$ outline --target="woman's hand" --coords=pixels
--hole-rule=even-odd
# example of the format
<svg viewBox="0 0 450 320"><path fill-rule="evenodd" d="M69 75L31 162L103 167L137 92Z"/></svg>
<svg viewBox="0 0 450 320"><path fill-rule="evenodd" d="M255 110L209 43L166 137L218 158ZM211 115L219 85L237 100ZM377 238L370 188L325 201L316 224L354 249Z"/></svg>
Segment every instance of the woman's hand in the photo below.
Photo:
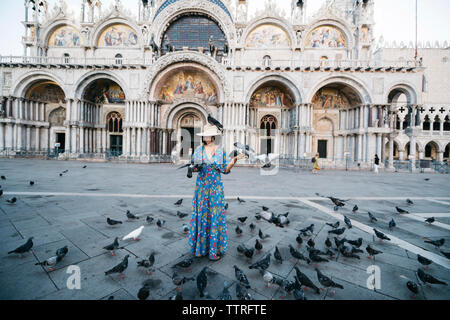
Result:
<svg viewBox="0 0 450 320"><path fill-rule="evenodd" d="M233 158L234 163L238 160L245 158L246 158L246 155L243 153L242 153L237 156Z"/></svg>

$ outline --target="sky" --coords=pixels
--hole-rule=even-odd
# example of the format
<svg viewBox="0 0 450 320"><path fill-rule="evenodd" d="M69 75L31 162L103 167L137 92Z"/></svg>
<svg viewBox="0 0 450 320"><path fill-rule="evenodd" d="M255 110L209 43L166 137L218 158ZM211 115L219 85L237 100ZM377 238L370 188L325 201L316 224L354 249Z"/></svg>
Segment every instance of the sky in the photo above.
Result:
<svg viewBox="0 0 450 320"><path fill-rule="evenodd" d="M392 42L394 39L397 43L415 41L415 0L375 0L375 28L374 33L376 40L382 35L385 41ZM442 42L446 41L450 43L450 37L448 33L450 29L450 20L447 16L450 12L450 0L418 0L418 41ZM24 18L24 0L0 0L0 28L2 36L0 38L0 55L23 55L23 48L20 40L24 34L24 27L21 22ZM310 16L321 7L325 0L307 0L307 15ZM66 0L66 2L75 13L75 18L79 17L82 0ZM122 3L137 16L137 4L139 0L122 0ZM249 8L250 16L256 10L257 6L261 7L262 0L249 0ZM291 0L276 0L279 6L289 13ZM104 8L108 8L115 0L102 0ZM57 0L48 0L52 9Z"/></svg>

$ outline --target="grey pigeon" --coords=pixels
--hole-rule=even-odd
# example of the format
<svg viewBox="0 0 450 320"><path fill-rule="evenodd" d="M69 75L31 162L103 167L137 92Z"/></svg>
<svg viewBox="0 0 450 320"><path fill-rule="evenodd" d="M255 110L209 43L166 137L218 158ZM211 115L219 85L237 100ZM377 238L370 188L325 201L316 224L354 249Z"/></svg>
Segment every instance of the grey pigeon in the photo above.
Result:
<svg viewBox="0 0 450 320"><path fill-rule="evenodd" d="M249 248L245 248L244 252L244 256L245 255L247 259L251 259L252 258L254 253L254 249L253 248L247 249Z"/></svg>
<svg viewBox="0 0 450 320"><path fill-rule="evenodd" d="M208 115L207 120L209 124L216 126L219 131L222 131L223 130L223 126L219 121L214 118L209 114ZM236 143L235 144L236 146Z"/></svg>
<svg viewBox="0 0 450 320"><path fill-rule="evenodd" d="M187 214L189 213L185 213L178 211L177 211L177 216L181 219L189 215Z"/></svg>
<svg viewBox="0 0 450 320"><path fill-rule="evenodd" d="M207 283L207 275L206 273L207 267L204 267L198 275L197 278L197 287L200 293L200 297L204 297L204 290L206 289Z"/></svg>
<svg viewBox="0 0 450 320"><path fill-rule="evenodd" d="M179 206L182 204L183 199L179 199L178 201L173 204Z"/></svg>
<svg viewBox="0 0 450 320"><path fill-rule="evenodd" d="M409 281L406 284L407 288L416 295L418 294L418 286L415 282Z"/></svg>
<svg viewBox="0 0 450 320"><path fill-rule="evenodd" d="M145 300L149 297L150 293L150 290L148 286L142 286L138 292L137 296L139 300Z"/></svg>
<svg viewBox="0 0 450 320"><path fill-rule="evenodd" d="M360 257L358 255L354 254L353 250L347 246L343 245L342 244L339 248L340 253L345 257L348 258L353 258L360 259Z"/></svg>
<svg viewBox="0 0 450 320"><path fill-rule="evenodd" d="M392 240L383 233L375 229L373 229L375 234L380 240L380 241L383 240L387 240L391 241L389 240Z"/></svg>
<svg viewBox="0 0 450 320"><path fill-rule="evenodd" d="M328 233L332 233L334 234L341 235L345 232L346 228L344 226L343 228L331 230L328 231Z"/></svg>
<svg viewBox="0 0 450 320"><path fill-rule="evenodd" d="M311 263L310 259L307 258L302 254L298 251L293 248L292 245L289 245L290 252L292 256L293 257L298 260L302 260L306 261L309 265Z"/></svg>
<svg viewBox="0 0 450 320"><path fill-rule="evenodd" d="M276 245L274 255L275 260L281 264L282 264L283 260L280 252L279 251L278 247Z"/></svg>
<svg viewBox="0 0 450 320"><path fill-rule="evenodd" d="M404 213L408 214L409 213L408 211L401 208L397 206L395 207L398 213L401 214L406 214Z"/></svg>
<svg viewBox="0 0 450 320"><path fill-rule="evenodd" d="M237 249L238 253L242 254L240 255L244 254L245 250L247 250L247 249L244 245L240 244L237 246Z"/></svg>
<svg viewBox="0 0 450 320"><path fill-rule="evenodd" d="M373 216L371 212L368 212L369 220L370 218L371 222L373 222L377 221L376 217L374 216Z"/></svg>
<svg viewBox="0 0 450 320"><path fill-rule="evenodd" d="M311 239L310 238L307 242L307 245L310 247L314 248L315 246L315 242Z"/></svg>
<svg viewBox="0 0 450 320"><path fill-rule="evenodd" d="M126 215L129 220L139 219L139 217L138 217L133 214L128 210L127 209Z"/></svg>
<svg viewBox="0 0 450 320"><path fill-rule="evenodd" d="M381 254L382 252L382 251L377 250L371 247L370 244L366 247L366 250L369 254L369 258L370 258L378 254Z"/></svg>
<svg viewBox="0 0 450 320"><path fill-rule="evenodd" d="M250 285L248 280L245 274L235 265L234 266L235 272L235 276L238 281L247 288L250 288Z"/></svg>
<svg viewBox="0 0 450 320"><path fill-rule="evenodd" d="M429 217L431 218L428 218L424 221L427 222L429 224L433 224L431 223L435 222L435 218L433 217Z"/></svg>
<svg viewBox="0 0 450 320"><path fill-rule="evenodd" d="M56 255L54 256L49 258L41 262L36 263L35 265L48 266L50 266L49 271L53 271L56 270L52 267L54 266L63 259L64 256L60 256Z"/></svg>
<svg viewBox="0 0 450 320"><path fill-rule="evenodd" d="M241 222L243 224L245 224L245 220L246 221L248 217L244 216L246 217L238 217L237 220Z"/></svg>
<svg viewBox="0 0 450 320"><path fill-rule="evenodd" d="M357 205L355 205L352 210L353 213L356 213L358 210L359 209Z"/></svg>
<svg viewBox="0 0 450 320"><path fill-rule="evenodd" d="M412 205L413 203L413 201L408 198L407 200L406 198L406 201L408 205Z"/></svg>
<svg viewBox="0 0 450 320"><path fill-rule="evenodd" d="M350 219L348 217L344 215L344 221L347 226L349 229L353 227L352 226Z"/></svg>
<svg viewBox="0 0 450 320"><path fill-rule="evenodd" d="M227 287L227 281L224 281L224 287L222 293L218 296L218 300L232 300L232 297Z"/></svg>
<svg viewBox="0 0 450 320"><path fill-rule="evenodd" d="M18 198L14 197L5 201L9 202L8 203L12 204L16 203L17 199Z"/></svg>
<svg viewBox="0 0 450 320"><path fill-rule="evenodd" d="M295 278L295 286L293 291L293 295L296 300L307 300L307 299L303 290L301 287L301 284L298 279L296 275Z"/></svg>
<svg viewBox="0 0 450 320"><path fill-rule="evenodd" d="M337 222L333 224L329 223L326 223L326 224L334 229L338 228L340 224L340 223L338 220Z"/></svg>
<svg viewBox="0 0 450 320"><path fill-rule="evenodd" d="M259 233L258 234L262 242L263 241L265 241L263 240L270 237L270 235L268 234L264 234L261 229L259 229Z"/></svg>
<svg viewBox="0 0 450 320"><path fill-rule="evenodd" d="M237 225L235 229L235 231L238 236L242 235L243 231L238 225Z"/></svg>
<svg viewBox="0 0 450 320"><path fill-rule="evenodd" d="M110 251L113 256L115 255L114 251L119 248L119 246L118 237L116 237L113 243L102 248L109 251Z"/></svg>
<svg viewBox="0 0 450 320"><path fill-rule="evenodd" d="M184 284L189 281L193 281L196 279L193 277L187 277L178 275L175 271L172 276L172 280L173 284L177 286L178 287L182 286Z"/></svg>
<svg viewBox="0 0 450 320"><path fill-rule="evenodd" d="M162 228L164 225L166 221L161 219L158 219L156 223L158 227L158 228Z"/></svg>
<svg viewBox="0 0 450 320"><path fill-rule="evenodd" d="M357 248L359 248L362 244L363 239L361 237L356 240L352 240L342 239L346 242Z"/></svg>
<svg viewBox="0 0 450 320"><path fill-rule="evenodd" d="M8 254L15 253L22 254L26 252L29 252L33 246L33 241L32 241L34 237L30 237L25 244L24 244L13 250L8 252Z"/></svg>
<svg viewBox="0 0 450 320"><path fill-rule="evenodd" d="M265 270L269 267L270 263L270 259L271 253L268 253L265 258L262 259L256 262L249 266L249 269L260 269Z"/></svg>
<svg viewBox="0 0 450 320"><path fill-rule="evenodd" d="M252 222L249 226L249 227L252 233L255 229L256 227Z"/></svg>
<svg viewBox="0 0 450 320"><path fill-rule="evenodd" d="M122 261L122 262L117 265L111 269L107 271L105 271L105 275L113 274L115 273L119 273L119 276L123 278L126 277L121 274L127 269L128 265L128 261L129 255L127 254Z"/></svg>
<svg viewBox="0 0 450 320"><path fill-rule="evenodd" d="M246 201L242 199L241 200L238 196L237 199L238 200L240 204Z"/></svg>
<svg viewBox="0 0 450 320"><path fill-rule="evenodd" d="M188 268L192 265L193 261L193 259L194 258L190 257L177 263L172 266L172 268L180 267L183 268Z"/></svg>
<svg viewBox="0 0 450 320"><path fill-rule="evenodd" d="M55 254L58 256L63 257L68 253L68 246L64 246L64 247L57 249Z"/></svg>
<svg viewBox="0 0 450 320"><path fill-rule="evenodd" d="M396 224L393 218L392 218L390 222L389 223L389 230L392 230L395 226L396 228Z"/></svg>
<svg viewBox="0 0 450 320"><path fill-rule="evenodd" d="M241 283L237 283L236 286L236 297L240 300L252 300L251 296L250 295L245 288L241 288L243 287L239 284Z"/></svg>
<svg viewBox="0 0 450 320"><path fill-rule="evenodd" d="M151 224L154 220L154 218L150 216L147 216L146 218L146 222L149 224Z"/></svg>
<svg viewBox="0 0 450 320"><path fill-rule="evenodd" d="M432 261L424 257L419 254L417 256L417 260L420 261L418 262L425 266L425 268L432 263Z"/></svg>
<svg viewBox="0 0 450 320"><path fill-rule="evenodd" d="M320 284L327 288L331 287L334 288L344 289L345 288L341 285L335 282L328 277L323 274L318 268L315 268L317 275L318 280Z"/></svg>
<svg viewBox="0 0 450 320"><path fill-rule="evenodd" d="M431 275L426 273L421 269L419 268L417 271L418 276L420 280L424 283L434 284L438 284L447 286L447 283L444 282L437 279Z"/></svg>
<svg viewBox="0 0 450 320"><path fill-rule="evenodd" d="M327 237L326 241L325 239L325 244L327 248L331 248L332 246L332 244L329 238Z"/></svg>
<svg viewBox="0 0 450 320"><path fill-rule="evenodd" d="M263 248L262 244L258 241L258 240L257 238L255 241L255 248L259 253Z"/></svg>
<svg viewBox="0 0 450 320"><path fill-rule="evenodd" d="M442 239L436 240L425 239L425 241L423 242L432 244L436 247L439 247L443 245L445 243L445 239L444 238L440 238Z"/></svg>
<svg viewBox="0 0 450 320"><path fill-rule="evenodd" d="M33 181L31 181L29 182L30 186L32 186L36 183Z"/></svg>
<svg viewBox="0 0 450 320"><path fill-rule="evenodd" d="M312 289L317 293L315 294L320 294L320 291L318 287L303 273L301 271L297 266L294 266L296 273L297 278L301 285L308 287Z"/></svg>
<svg viewBox="0 0 450 320"><path fill-rule="evenodd" d="M111 219L108 217L107 218L107 224L109 225L113 225L122 224L122 222L120 221L115 220Z"/></svg>
<svg viewBox="0 0 450 320"><path fill-rule="evenodd" d="M301 234L298 234L297 238L296 236L296 241L298 245L298 247L302 247L301 246L303 242L303 238L302 240Z"/></svg>

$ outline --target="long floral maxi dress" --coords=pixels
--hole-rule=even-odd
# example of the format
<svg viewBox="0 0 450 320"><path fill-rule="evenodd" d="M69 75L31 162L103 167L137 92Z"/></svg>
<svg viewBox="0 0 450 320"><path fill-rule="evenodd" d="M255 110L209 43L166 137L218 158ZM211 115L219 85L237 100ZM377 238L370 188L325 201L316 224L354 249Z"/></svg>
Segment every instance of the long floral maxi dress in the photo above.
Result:
<svg viewBox="0 0 450 320"><path fill-rule="evenodd" d="M209 259L216 259L225 253L227 248L227 230L225 212L225 205L223 185L221 179L221 173L224 174L229 160L223 147L217 147L216 151L209 160L203 145L196 148L192 157L195 163L205 164L198 174L196 182L195 193L192 202L193 209L191 215L189 241L190 251L197 257L209 255Z"/></svg>

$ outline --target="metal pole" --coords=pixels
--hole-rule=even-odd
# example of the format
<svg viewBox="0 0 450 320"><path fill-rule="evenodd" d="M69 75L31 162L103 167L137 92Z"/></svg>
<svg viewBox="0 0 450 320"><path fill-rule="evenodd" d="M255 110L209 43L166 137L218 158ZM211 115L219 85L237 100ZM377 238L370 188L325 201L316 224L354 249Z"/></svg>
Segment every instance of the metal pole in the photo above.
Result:
<svg viewBox="0 0 450 320"><path fill-rule="evenodd" d="M418 52L417 47L417 43L418 31L417 33L418 25L418 17L417 6L418 0L416 0L415 15L415 56L415 60L417 60Z"/></svg>

